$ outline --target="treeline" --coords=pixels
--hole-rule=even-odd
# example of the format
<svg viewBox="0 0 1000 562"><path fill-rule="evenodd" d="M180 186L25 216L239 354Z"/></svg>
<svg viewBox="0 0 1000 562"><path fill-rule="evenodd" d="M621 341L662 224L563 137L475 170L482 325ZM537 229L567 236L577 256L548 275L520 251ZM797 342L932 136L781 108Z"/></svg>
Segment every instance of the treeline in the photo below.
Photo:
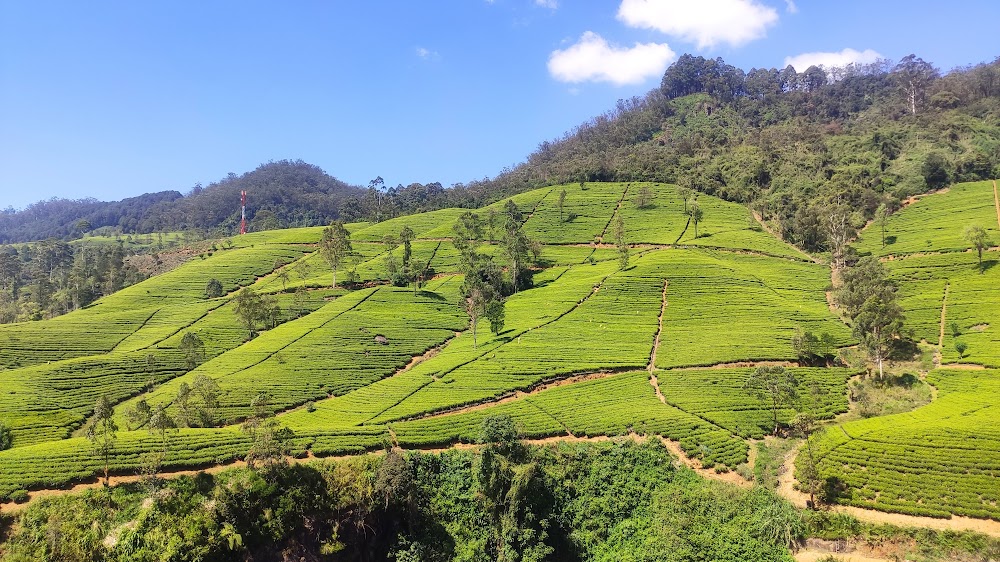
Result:
<svg viewBox="0 0 1000 562"><path fill-rule="evenodd" d="M718 60L684 55L666 71L660 87L643 97L620 101L614 109L587 122L555 141L545 142L523 163L489 180L464 186L467 191L500 195L556 183L584 181L656 181L673 183L746 204L772 222L788 240L810 250L830 250L830 217L846 213L848 232L863 225L883 203L891 213L908 197L957 182L1000 177L1000 59L942 74L929 63L911 55L894 65L888 61L830 69L810 68L799 74L794 68L741 70Z"/></svg>
<svg viewBox="0 0 1000 562"><path fill-rule="evenodd" d="M911 54L895 64L886 61L840 68L809 68L800 73L792 67L743 70L719 60L683 54L664 74L660 87L643 96L619 101L614 109L583 124L553 142L545 142L521 164L503 170L495 177L447 187L437 183L386 186L380 176L364 187L351 186L302 161L270 162L240 176L233 174L206 187L195 186L186 197L177 192L150 194L113 203L57 200L39 203L19 212L0 211L0 243L82 235L84 227L115 226L123 234L195 230L203 237L229 236L239 228L239 191L249 191L248 215L251 230L323 225L334 221L372 221L447 207L475 208L532 188L560 183L584 181L653 181L674 183L746 204L772 223L786 239L812 251L830 250L830 217L848 212L848 231L861 227L883 203L891 213L908 197L957 182L1000 177L1000 60L941 73L929 63Z"/></svg>
<svg viewBox="0 0 1000 562"><path fill-rule="evenodd" d="M361 189L347 184L327 174L318 167L304 162L283 160L264 164L252 171L240 175L232 174L206 187L195 185L186 196L174 190L107 203L90 199L80 200L55 199L34 204L21 211L9 209L0 213L0 244L52 238L67 239L77 238L93 229L111 227L124 234L137 234L178 231L196 231L202 237L231 235L238 230L240 219L240 191L245 190L249 192L248 215L253 230L322 225L338 218L350 199L362 193Z"/></svg>
<svg viewBox="0 0 1000 562"><path fill-rule="evenodd" d="M49 239L41 242L0 247L0 324L54 317L87 305L99 298L145 279L146 275L126 260L136 252L120 244L96 245L72 245L61 240Z"/></svg>

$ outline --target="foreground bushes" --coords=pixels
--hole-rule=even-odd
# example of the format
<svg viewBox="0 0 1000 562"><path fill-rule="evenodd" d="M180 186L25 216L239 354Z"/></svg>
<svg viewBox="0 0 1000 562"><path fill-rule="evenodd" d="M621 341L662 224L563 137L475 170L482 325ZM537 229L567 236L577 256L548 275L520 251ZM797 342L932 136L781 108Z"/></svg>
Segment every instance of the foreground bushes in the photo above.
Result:
<svg viewBox="0 0 1000 562"><path fill-rule="evenodd" d="M688 470L674 470L670 454L658 444L600 443L528 449L509 443L488 446L480 452L456 451L437 455L392 453L282 468L266 475L237 468L215 476L204 474L172 480L156 491L136 485L48 499L31 506L20 517L0 551L2 560L129 561L176 560L452 560L485 561L503 557L507 560L790 560L786 544L801 537L805 528L797 512L765 490L746 491L703 480Z"/></svg>

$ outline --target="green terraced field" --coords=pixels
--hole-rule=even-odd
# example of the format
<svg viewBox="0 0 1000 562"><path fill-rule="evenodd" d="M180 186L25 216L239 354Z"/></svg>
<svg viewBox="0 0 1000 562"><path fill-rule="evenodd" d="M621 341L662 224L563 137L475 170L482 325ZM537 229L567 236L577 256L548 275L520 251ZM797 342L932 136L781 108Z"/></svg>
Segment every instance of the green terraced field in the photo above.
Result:
<svg viewBox="0 0 1000 562"><path fill-rule="evenodd" d="M887 255L903 255L916 253L964 251L972 246L963 238L964 229L971 224L977 224L986 229L995 243L1000 243L1000 233L991 180L953 185L944 192L925 196L889 218L886 230L886 247L882 247L881 231L876 225L869 225L856 245L862 254Z"/></svg>
<svg viewBox="0 0 1000 562"><path fill-rule="evenodd" d="M245 454L249 439L237 429L255 395L267 391L282 423L293 431L293 454L348 454L384 447L393 440L407 448L477 441L482 419L493 414L510 414L527 437L657 434L676 441L688 455L721 472L747 462L749 441L771 431L771 409L741 387L752 369L732 363L796 360L791 340L797 329L829 334L838 347L857 343L826 303L831 271L763 230L743 206L701 194L698 201L705 214L696 239L675 185L652 183L579 183L542 188L515 196L528 236L544 244L534 286L507 299L505 330L495 336L482 321L474 338L460 302L460 255L450 241L454 221L466 209L446 209L384 221L348 225L356 255L336 273L339 281L355 271L362 285L331 289L333 273L316 251L322 227L258 232L216 243L216 249L173 270L109 296L84 309L47 321L0 326L0 420L14 429L15 448L0 452L0 500L18 489L53 487L93 477L100 464L80 432L100 394L111 398L121 430L111 466L118 473L134 473L143 455L162 444L144 429L129 431L125 412L141 399L179 415L177 389L205 374L221 388L214 428L185 428L169 433L167 467L191 467L231 461ZM996 495L998 484L996 420L1000 371L939 370L927 379L941 390L937 401L912 413L833 426L820 436L824 474L841 478L851 486L846 502L889 510L937 515L954 513L997 518ZM892 271L914 336L937 345L945 290L948 286L946 324L956 323L969 350L959 359L950 327L945 331L942 362L1000 366L1000 255L988 252L986 272L980 273L951 223L987 217L980 184L964 184L911 205L893 216ZM397 235L405 225L414 230L413 259L430 263L435 275L419 292L387 285L385 234ZM803 398L814 388L825 391L808 408L825 420L847 410L846 385L853 369L793 367ZM278 325L251 340L236 320L232 298L244 286L276 296L282 312ZM608 225L621 214L632 253L629 268L620 271ZM179 345L186 332L196 333L205 343L205 362L188 372ZM934 227L933 255L907 255L930 251L917 235L924 221ZM806 405L804 398L779 410L779 419L786 423ZM224 296L205 297L208 279L222 282ZM645 187L652 191L651 205L640 210L634 198ZM506 204L502 200L476 212L486 218ZM567 193L561 222L556 201L563 188ZM480 251L498 256L499 246L486 243ZM867 230L860 249L870 248ZM650 380L656 376L662 402Z"/></svg>
<svg viewBox="0 0 1000 562"><path fill-rule="evenodd" d="M772 411L768 403L759 399L747 396L741 386L754 369L711 369L673 370L663 372L658 375L658 383L667 403L698 416L744 438L761 439L773 430ZM799 411L808 409L821 419L827 419L848 410L847 398L842 391L846 381L855 374L854 370L838 368L791 368L797 380L799 398L795 403L784 406L779 411L779 419L785 424ZM817 399L812 397L815 387L821 391Z"/></svg>
<svg viewBox="0 0 1000 562"><path fill-rule="evenodd" d="M953 514L1000 519L1000 430L995 422L1000 418L1000 370L951 370L943 369L930 373L927 381L939 389L936 401L912 412L852 422L828 429L818 441L821 477L838 477L847 487L842 503L910 514L941 516Z"/></svg>
<svg viewBox="0 0 1000 562"><path fill-rule="evenodd" d="M689 455L700 459L706 467L717 465L733 468L747 459L747 442L720 427L673 406L661 403L656 397L647 372L625 374L554 388L511 402L473 411L393 424L393 430L402 445L441 445L457 440L475 442L483 417L495 414L507 414L513 417L526 436L539 437L564 434L577 436L620 435L631 432L662 435L678 441Z"/></svg>
<svg viewBox="0 0 1000 562"><path fill-rule="evenodd" d="M839 346L851 344L849 329L833 317L825 300L824 291L829 282L827 270L815 264L758 256L687 251L653 252L638 263L651 263L668 281L664 326L656 367L664 368L717 364L743 361L796 359L791 340L797 327L819 334L826 332L832 335Z"/></svg>

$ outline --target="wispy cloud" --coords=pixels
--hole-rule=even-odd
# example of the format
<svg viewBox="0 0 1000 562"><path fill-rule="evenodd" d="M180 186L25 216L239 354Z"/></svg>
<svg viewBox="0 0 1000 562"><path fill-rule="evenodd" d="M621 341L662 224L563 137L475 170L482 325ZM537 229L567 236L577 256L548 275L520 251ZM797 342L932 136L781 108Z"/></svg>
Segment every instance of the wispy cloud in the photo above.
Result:
<svg viewBox="0 0 1000 562"><path fill-rule="evenodd" d="M802 72L811 66L828 68L835 67L842 67L852 63L865 64L872 63L879 59L883 58L881 54L871 49L859 51L850 48L846 48L838 52L811 52L785 58L784 64L793 66L797 72Z"/></svg>
<svg viewBox="0 0 1000 562"><path fill-rule="evenodd" d="M434 60L440 57L439 53L424 47L417 47L415 51L418 57L424 60Z"/></svg>
<svg viewBox="0 0 1000 562"><path fill-rule="evenodd" d="M785 0L786 8L786 12L793 14L798 13L798 8L794 1L795 0Z"/></svg>
<svg viewBox="0 0 1000 562"><path fill-rule="evenodd" d="M558 7L558 0L535 0L534 2L536 6L547 8L555 11Z"/></svg>
<svg viewBox="0 0 1000 562"><path fill-rule="evenodd" d="M584 82L609 82L616 85L635 84L661 74L676 55L667 44L647 43L628 48L611 45L601 36L588 30L583 34L578 42L565 49L553 51L549 57L548 70L555 79L565 82L575 83Z"/></svg>
<svg viewBox="0 0 1000 562"><path fill-rule="evenodd" d="M766 29L778 21L778 13L772 8L751 0L622 0L616 17L630 27L652 29L694 44L700 49L710 48L720 44L740 46L766 35Z"/></svg>

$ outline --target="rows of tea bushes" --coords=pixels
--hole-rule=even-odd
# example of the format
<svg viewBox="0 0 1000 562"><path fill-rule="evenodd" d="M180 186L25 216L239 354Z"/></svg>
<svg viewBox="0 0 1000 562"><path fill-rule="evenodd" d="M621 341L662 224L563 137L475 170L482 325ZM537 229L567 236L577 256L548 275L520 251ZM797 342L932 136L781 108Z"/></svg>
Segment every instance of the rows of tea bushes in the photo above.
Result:
<svg viewBox="0 0 1000 562"><path fill-rule="evenodd" d="M112 350L153 317L157 309L130 309L101 313L88 309L75 311L66 315L42 322L29 322L0 326L0 369L9 369L108 352Z"/></svg>
<svg viewBox="0 0 1000 562"><path fill-rule="evenodd" d="M998 224L993 189L991 180L953 185L944 192L925 196L889 217L886 229L886 246L882 247L882 232L878 225L871 225L863 233L856 246L861 254L890 255L900 255L930 252L949 252L964 251L972 246L964 237L964 230L968 225L977 224L987 230L994 241L1000 240L1000 228Z"/></svg>
<svg viewBox="0 0 1000 562"><path fill-rule="evenodd" d="M771 404L748 393L743 385L754 369L748 368L714 369L705 369L661 371L657 373L659 387L667 402L682 410L695 414L743 438L760 439L773 431L774 425ZM807 411L821 419L828 419L848 409L847 398L844 391L847 380L854 374L854 370L837 368L789 368L797 382L797 397L779 409L779 421L786 425L798 411Z"/></svg>
<svg viewBox="0 0 1000 562"><path fill-rule="evenodd" d="M151 385L161 383L176 376L185 370L183 358L178 351L164 350L157 353L152 364L147 361L147 352L114 353L71 359L50 364L38 365L5 372L0 394L0 413L4 422L14 430L14 443L17 447L47 440L66 438L73 429L80 426L90 414L98 397L104 395L114 402L123 400L146 389Z"/></svg>
<svg viewBox="0 0 1000 562"><path fill-rule="evenodd" d="M657 400L647 372L633 372L549 389L514 401L455 414L448 414L392 424L399 444L415 446L442 445L457 441L474 442L478 439L482 419L489 415L508 414L515 420L524 436L543 437L564 434L585 437L634 433L645 434L658 434L680 442L687 454L700 459L705 466L719 465L733 468L747 459L747 444L731 433L696 416Z"/></svg>
<svg viewBox="0 0 1000 562"><path fill-rule="evenodd" d="M511 337L500 345L487 347L481 355L470 361L431 373L430 369L447 364L440 360L424 363L418 371L435 376L435 380L378 418L386 421L409 417L444 407L484 400L515 390L528 388L543 380L579 373L644 367L648 362L656 330L662 292L663 280L645 268L637 267L608 277L577 306L547 322ZM570 295L579 295L580 283L566 274L564 283L554 283L551 287L572 288ZM611 264L600 266L579 266L583 271L607 268ZM536 292L535 297L549 293L543 289ZM512 306L512 316L518 311Z"/></svg>
<svg viewBox="0 0 1000 562"><path fill-rule="evenodd" d="M626 183L585 183L554 186L532 215L524 224L524 233L531 238L547 243L590 243L598 239L611 221L614 212L626 189ZM559 193L564 189L568 193L564 201L561 221L558 203Z"/></svg>
<svg viewBox="0 0 1000 562"><path fill-rule="evenodd" d="M949 253L907 257L886 262L899 286L900 303L906 315L906 328L911 331L915 340L926 340L936 345L940 336L942 307L944 303L944 287L948 286L947 304L945 312L942 357L944 363L972 362L995 367L1000 365L1000 307L990 305L1000 301L1000 270L993 265L1000 262L1000 252L984 252L985 269L979 270L977 256L972 253ZM961 358L955 348L956 341L965 342L967 349Z"/></svg>
<svg viewBox="0 0 1000 562"><path fill-rule="evenodd" d="M15 430L15 445L20 446L47 440L64 438L89 416L98 396L105 395L113 402L124 400L179 376L188 370L181 342L185 333L196 333L204 344L204 358L208 359L238 347L247 339L247 331L239 325L231 302L219 300L165 305L112 351L6 371L0 393L0 417ZM325 291L310 291L299 304L304 315L324 304ZM278 304L284 309L280 321L291 319L295 314L292 294L278 295ZM90 331L100 331L100 324L90 324L86 330L75 335L86 340Z"/></svg>
<svg viewBox="0 0 1000 562"><path fill-rule="evenodd" d="M267 392L274 407L284 409L314 400L347 393L393 373L404 366L411 358L446 340L465 327L466 320L455 303L456 295L421 291L417 295L405 288L380 287L350 293L314 313L271 330L236 350L221 355L188 374L158 389L145 399L154 404L170 404L181 383L192 384L195 377L204 374L214 379L222 389L216 418L222 422L236 420L247 415L250 402L258 393ZM128 402L119 412L132 406Z"/></svg>
<svg viewBox="0 0 1000 562"><path fill-rule="evenodd" d="M688 251L652 252L645 260L659 267L669 282L660 351L657 355L657 367L665 368L763 360L792 360L798 358L790 342L798 329L807 330L818 336L823 333L829 333L838 347L851 342L849 330L830 312L823 295L829 276L822 266L774 258L723 253L711 254Z"/></svg>
<svg viewBox="0 0 1000 562"><path fill-rule="evenodd" d="M935 401L912 412L852 422L828 429L817 441L821 478L833 477L841 485L840 503L916 515L945 516L953 514L1000 519L1000 430L995 422L1000 416L1000 370L954 370L942 369L932 372L926 379L939 390Z"/></svg>

